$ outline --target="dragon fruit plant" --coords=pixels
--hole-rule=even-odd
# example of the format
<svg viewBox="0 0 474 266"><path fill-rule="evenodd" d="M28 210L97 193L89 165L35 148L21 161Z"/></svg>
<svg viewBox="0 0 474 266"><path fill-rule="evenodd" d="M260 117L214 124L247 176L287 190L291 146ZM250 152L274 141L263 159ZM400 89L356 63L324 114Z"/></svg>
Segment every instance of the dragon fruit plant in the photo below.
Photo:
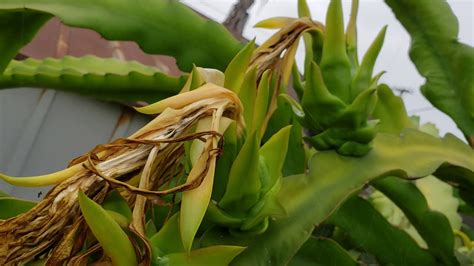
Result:
<svg viewBox="0 0 474 266"><path fill-rule="evenodd" d="M473 79L474 49L457 41L458 21L444 0L385 0L412 38L410 55L419 72L427 79L421 90L432 104L452 117L466 137L466 142L450 134L440 138L432 125L419 125L416 119L408 116L402 100L387 85L379 82L383 73L372 73L384 41L386 26L382 28L362 58L357 57L357 25L358 0L353 0L349 22L344 25L341 0L330 0L325 23L313 21L305 0L298 1L299 18L278 17L262 21L255 26L279 30L259 47L254 42L240 43L221 25L204 19L176 0L114 1L68 0L3 0L0 5L0 89L25 86L69 91L103 100L123 102L146 101L150 105L135 108L139 112L155 116L149 123L129 137L98 145L82 156L72 160L64 170L43 176L15 177L0 174L0 179L17 186L35 187L55 185L40 202L30 202L4 194L0 196L0 265L359 265L456 265L473 263L473 230L461 219L474 214L474 83ZM107 39L135 41L146 53L172 55L184 74L180 77L167 76L153 67L132 62L88 56L76 58L13 60L19 49L29 42L44 23L56 16L66 25L94 30ZM295 64L295 54L300 41L305 47L304 71L300 73Z"/></svg>

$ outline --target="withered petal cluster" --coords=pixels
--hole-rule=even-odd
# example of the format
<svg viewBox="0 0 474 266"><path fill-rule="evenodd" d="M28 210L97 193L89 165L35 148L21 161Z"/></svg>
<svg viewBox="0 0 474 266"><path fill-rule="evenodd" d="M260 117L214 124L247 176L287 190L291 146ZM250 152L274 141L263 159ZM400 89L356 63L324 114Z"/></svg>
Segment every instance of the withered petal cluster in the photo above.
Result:
<svg viewBox="0 0 474 266"><path fill-rule="evenodd" d="M144 218L147 200L160 204L170 204L162 200L162 196L192 189L199 186L208 169L204 167L200 170L201 174L193 180L169 188L169 182L183 173L182 162L184 151L183 143L188 140L198 139L205 142L217 143L223 137L213 128L206 131L194 132L197 122L207 117L212 117L213 121L219 121L223 116L237 121L239 127L243 126L241 114L242 108L238 97L230 91L212 84L207 84L192 92L181 94L165 100L160 110L161 114L128 138L120 139L108 144L98 146L88 153L72 161L69 166L82 165L73 175L52 188L42 201L29 211L7 220L0 220L0 265L14 265L40 257L46 258L46 265L83 265L87 259L87 255L99 251L101 246L93 245L86 252L82 250L87 237L90 233L81 213L77 199L79 191L83 191L87 196L100 204L111 189L118 188L127 200L133 212L130 230L136 234L135 243L137 253L141 258L141 264L148 264L150 251L144 236ZM201 153L209 153L208 158L219 156L218 147L206 145ZM206 97L196 97L196 90ZM138 175L138 184L133 180Z"/></svg>

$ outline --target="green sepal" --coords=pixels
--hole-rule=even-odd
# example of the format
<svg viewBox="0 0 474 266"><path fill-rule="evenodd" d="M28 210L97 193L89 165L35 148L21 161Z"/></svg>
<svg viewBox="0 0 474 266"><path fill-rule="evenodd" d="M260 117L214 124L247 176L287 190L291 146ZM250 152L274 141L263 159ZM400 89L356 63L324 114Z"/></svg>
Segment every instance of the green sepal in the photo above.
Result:
<svg viewBox="0 0 474 266"><path fill-rule="evenodd" d="M280 130L288 125L292 124L293 116L293 112L289 103L283 98L286 97L292 97L284 93L280 93L277 98L276 105L276 109L271 116L268 122L267 127L264 134L262 139L262 143L266 143L270 138Z"/></svg>
<svg viewBox="0 0 474 266"><path fill-rule="evenodd" d="M225 192L229 178L229 174L235 159L239 151L237 136L237 125L234 120L229 126L224 134L223 143L223 153L217 161L216 166L215 177L213 187L212 195L212 199L219 202L223 196Z"/></svg>
<svg viewBox="0 0 474 266"><path fill-rule="evenodd" d="M357 19L359 3L359 0L352 0L350 18L347 26L346 35L346 47L349 60L351 64L351 74L354 74L359 65L358 55L357 50Z"/></svg>
<svg viewBox="0 0 474 266"><path fill-rule="evenodd" d="M245 123L249 131L252 126L254 114L255 101L257 88L257 66L253 66L246 72L244 80L238 94L242 104L243 108L243 114Z"/></svg>
<svg viewBox="0 0 474 266"><path fill-rule="evenodd" d="M379 122L376 127L378 131L384 132L388 132L398 134L402 130L406 128L413 128L413 124L409 118L402 99L398 96L394 95L393 91L385 84L378 85L377 92L378 100L373 113L374 118L379 119Z"/></svg>
<svg viewBox="0 0 474 266"><path fill-rule="evenodd" d="M280 94L277 99L277 108L271 117L267 126L267 129L263 138L264 143L266 141L280 129L288 125L293 125L290 133L287 154L282 171L284 176L296 174L304 172L306 163L305 156L304 145L302 141L302 128L299 122L300 120L304 121L304 114L299 104L290 96L286 94ZM303 116L298 118L293 112L293 108L296 108L295 112Z"/></svg>
<svg viewBox="0 0 474 266"><path fill-rule="evenodd" d="M239 218L235 217L228 213L224 210L218 207L215 203L211 201L209 204L208 209L207 208L205 219L210 221L218 225L223 226L230 228L239 228L243 222L244 220L243 218Z"/></svg>
<svg viewBox="0 0 474 266"><path fill-rule="evenodd" d="M358 95L354 101L346 108L343 113L337 120L334 124L341 127L356 128L363 126L365 126L377 103L378 98L376 89L370 89L364 91Z"/></svg>
<svg viewBox="0 0 474 266"><path fill-rule="evenodd" d="M150 238L157 233L157 229L153 221L154 220L148 220L145 225L145 235L148 239Z"/></svg>
<svg viewBox="0 0 474 266"><path fill-rule="evenodd" d="M357 70L353 78L351 85L351 99L355 99L361 92L368 89L372 83L372 76L375 63L383 44L386 32L387 26L385 26L379 33L369 48L364 56L361 64Z"/></svg>
<svg viewBox="0 0 474 266"><path fill-rule="evenodd" d="M164 206L156 204L153 204L150 209L147 219L152 219L157 229L162 228L167 221L168 221L171 216L178 212L179 212L180 205L178 204L174 204L171 206ZM179 199L176 201L179 202Z"/></svg>
<svg viewBox="0 0 474 266"><path fill-rule="evenodd" d="M179 212L175 214L168 220L166 222L160 230L150 238L149 242L152 250L152 265L159 265L159 261L161 256L168 254L180 252L184 252L185 250L182 243L180 235L179 226L179 221L180 217Z"/></svg>
<svg viewBox="0 0 474 266"><path fill-rule="evenodd" d="M225 78L224 87L228 89L233 91L238 94L245 76L245 71L248 67L254 51L255 47L255 38L253 40L247 43L237 54L232 60L227 67L225 71Z"/></svg>
<svg viewBox="0 0 474 266"><path fill-rule="evenodd" d="M365 143L361 143L353 141L347 141L339 147L338 146L337 152L341 154L342 155L350 156L354 156L358 157L366 155L371 149L373 147L369 144Z"/></svg>
<svg viewBox="0 0 474 266"><path fill-rule="evenodd" d="M110 217L125 231L127 231L130 223L130 220L126 217L120 213L110 210L105 210Z"/></svg>
<svg viewBox="0 0 474 266"><path fill-rule="evenodd" d="M127 218L128 221L130 222L132 218L132 212L127 202L120 194L117 190L111 190L107 195L102 204L102 207L106 210L108 210L116 212L122 215Z"/></svg>
<svg viewBox="0 0 474 266"><path fill-rule="evenodd" d="M311 144L314 147L319 150L324 150L335 149L341 154L351 156L364 156L370 149L370 141L375 137L376 131L373 123L368 123L367 120L375 107L377 100L377 94L375 89L371 90L366 90L357 97L352 104L347 107L339 117L335 119L327 129L311 137L306 138Z"/></svg>
<svg viewBox="0 0 474 266"><path fill-rule="evenodd" d="M198 69L194 63L193 66L192 71L190 77L191 79L189 91L193 90L201 86L204 82L203 78L202 78Z"/></svg>
<svg viewBox="0 0 474 266"><path fill-rule="evenodd" d="M89 198L81 191L79 191L78 196L79 205L83 216L87 224L95 237L100 244L106 255L111 258L114 265L123 265L125 266L138 264L134 248L126 233L122 230L119 224L98 204Z"/></svg>
<svg viewBox="0 0 474 266"><path fill-rule="evenodd" d="M257 93L253 110L254 110L252 124L248 133L252 134L257 131L259 137L264 134L262 126L265 118L266 117L269 104L270 96L270 82L271 82L270 78L271 70L266 70L263 74L261 78L258 86Z"/></svg>
<svg viewBox="0 0 474 266"><path fill-rule="evenodd" d="M275 182L282 176L282 170L287 154L290 134L292 125L290 125L283 128L273 135L259 150L260 160L263 164L265 171L263 171L267 174L266 178L261 177L261 190L262 196L270 190L270 188L274 186Z"/></svg>
<svg viewBox="0 0 474 266"><path fill-rule="evenodd" d="M343 16L341 0L331 0L328 9L326 17L326 29L324 39L322 57L320 66L324 81L329 91L340 99L345 103L350 103L350 97L351 65L346 50L346 44L345 40Z"/></svg>
<svg viewBox="0 0 474 266"><path fill-rule="evenodd" d="M293 114L295 119L306 128L310 128L311 127L309 121L307 122L305 111L304 111L302 106L294 99L290 96L286 94L281 94L278 96L278 100L289 105Z"/></svg>
<svg viewBox="0 0 474 266"><path fill-rule="evenodd" d="M303 133L303 129L299 122L293 117L292 123L293 125L291 129L290 137L289 141L287 154L283 168L283 176L287 176L292 175L304 173L307 168L307 163L305 149L305 145L302 137Z"/></svg>
<svg viewBox="0 0 474 266"><path fill-rule="evenodd" d="M346 232L354 243L370 253L374 254L379 262L385 265L436 265L435 259L425 250L418 246L416 242L405 232L393 226L365 200L359 197L352 197L346 201L330 219L330 221Z"/></svg>
<svg viewBox="0 0 474 266"><path fill-rule="evenodd" d="M246 218L239 229L244 230L250 230L255 227L266 219L270 217L274 218L278 218L285 217L287 214L285 209L279 201L277 195L280 190L281 186L281 178L279 178L271 188L261 198L258 203L253 206L248 213Z"/></svg>
<svg viewBox="0 0 474 266"><path fill-rule="evenodd" d="M335 127L327 130L314 136L305 138L312 146L321 151L324 150L336 149L341 154L351 156L363 156L371 149L370 141L376 136L376 129L372 126L357 128L358 129L343 127Z"/></svg>
<svg viewBox="0 0 474 266"><path fill-rule="evenodd" d="M247 230L234 229L230 229L229 231L232 236L239 238L249 238L257 236L263 234L268 229L269 223L269 217L265 217L261 222L256 224Z"/></svg>
<svg viewBox="0 0 474 266"><path fill-rule="evenodd" d="M298 17L301 18L306 17L311 18L311 14L307 3L306 0L298 0L298 6L297 4L298 13Z"/></svg>
<svg viewBox="0 0 474 266"><path fill-rule="evenodd" d="M387 71L380 71L380 72L376 74L372 77L371 82L369 87L370 89L375 88L377 88L378 84L378 83L381 78L386 72Z"/></svg>
<svg viewBox="0 0 474 266"><path fill-rule="evenodd" d="M317 29L313 30L311 30L307 32L311 35L312 43L312 48L313 60L318 64L320 64L322 59L324 42L324 34L321 30Z"/></svg>
<svg viewBox="0 0 474 266"><path fill-rule="evenodd" d="M305 52L304 67L305 70L310 69L310 65L314 60L313 41L313 40L312 36L310 32L307 32L302 35L303 39L305 48ZM304 72L305 76L307 76L306 72L305 74Z"/></svg>
<svg viewBox="0 0 474 266"><path fill-rule="evenodd" d="M308 73L310 75L306 77L306 86L301 103L303 109L306 116L307 123L310 129L319 131L330 126L336 118L340 116L346 107L346 105L337 97L330 93L323 80L321 72L317 64L313 62Z"/></svg>
<svg viewBox="0 0 474 266"><path fill-rule="evenodd" d="M247 237L238 238L231 235L229 228L219 226L215 226L205 231L199 240L199 247L204 248L202 247L207 247L219 245L229 245L246 246L248 242Z"/></svg>
<svg viewBox="0 0 474 266"><path fill-rule="evenodd" d="M302 99L304 92L304 86L301 79L301 76L298 69L296 64L293 64L292 69L292 82L293 88L296 93L298 97L298 99Z"/></svg>
<svg viewBox="0 0 474 266"><path fill-rule="evenodd" d="M230 171L226 191L219 203L219 207L220 207L226 210L230 213L238 213L245 212L248 210L258 201L262 185L260 180L258 168L259 168L259 149L260 143L257 131L247 138L242 148L235 159Z"/></svg>

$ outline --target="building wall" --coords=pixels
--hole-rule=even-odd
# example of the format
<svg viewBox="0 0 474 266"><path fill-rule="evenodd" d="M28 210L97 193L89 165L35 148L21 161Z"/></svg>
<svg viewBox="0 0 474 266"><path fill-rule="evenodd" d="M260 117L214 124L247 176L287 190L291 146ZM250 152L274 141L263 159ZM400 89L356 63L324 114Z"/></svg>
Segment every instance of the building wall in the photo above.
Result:
<svg viewBox="0 0 474 266"><path fill-rule="evenodd" d="M145 124L149 118L118 104L101 102L72 94L45 90L22 88L23 89L0 90L0 172L15 176L25 176L45 174L65 168L69 161L85 153L93 148L98 144L107 143L117 138L130 135ZM37 200L43 197L50 188L24 188L14 187L0 180L0 189L15 196L32 200Z"/></svg>

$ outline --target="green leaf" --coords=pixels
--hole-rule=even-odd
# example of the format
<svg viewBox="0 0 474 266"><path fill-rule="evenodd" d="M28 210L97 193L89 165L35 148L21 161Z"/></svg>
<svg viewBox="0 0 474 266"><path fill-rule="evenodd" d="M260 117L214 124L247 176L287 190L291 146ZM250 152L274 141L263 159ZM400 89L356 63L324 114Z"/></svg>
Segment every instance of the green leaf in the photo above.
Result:
<svg viewBox="0 0 474 266"><path fill-rule="evenodd" d="M350 102L350 93L349 88L351 80L351 65L346 50L346 44L345 40L343 16L341 0L331 0L328 9L326 19L326 29L324 38L323 51L321 62L321 69L326 85L331 93L340 98L343 102L348 103Z"/></svg>
<svg viewBox="0 0 474 266"><path fill-rule="evenodd" d="M474 146L474 80L471 75L474 71L474 47L458 42L458 22L452 10L447 2L443 0L422 0L418 1L404 0L385 0L412 38L410 52L410 56L421 75L426 78L426 82L421 88L422 93L432 104L452 118L470 142Z"/></svg>
<svg viewBox="0 0 474 266"><path fill-rule="evenodd" d="M164 1L146 0L138 2L131 0L101 1L89 0L3 0L1 5L0 10L21 12L21 11L30 13L34 11L46 13L59 17L63 23L69 26L92 29L96 31L108 40L123 40L134 41L141 47L144 52L152 54L166 54L176 58L178 66L184 71L191 71L193 63L201 67L208 67L223 70L242 46L221 24L207 20L178 1ZM21 16L15 21L11 24L21 24Z"/></svg>
<svg viewBox="0 0 474 266"><path fill-rule="evenodd" d="M331 218L331 222L344 230L349 236L354 243L362 248L366 251L375 255L380 263L384 265L435 265L436 263L433 257L427 251L420 248L414 240L405 232L389 224L385 218L367 202L361 198L357 197L352 197L343 204Z"/></svg>
<svg viewBox="0 0 474 266"><path fill-rule="evenodd" d="M225 78L224 87L228 89L233 91L238 94L245 76L246 70L248 68L253 52L255 48L255 40L252 40L243 47L232 60L227 67L225 71Z"/></svg>
<svg viewBox="0 0 474 266"><path fill-rule="evenodd" d="M383 179L374 181L372 185L384 194L400 208L426 242L432 254L437 258L442 260L445 265L457 265L454 255L454 235L449 220L443 214L436 211L432 211L429 207L425 198L418 188L413 183L391 177L388 177ZM436 197L442 196L438 194Z"/></svg>
<svg viewBox="0 0 474 266"><path fill-rule="evenodd" d="M319 238L314 237L310 237L298 251L288 264L290 266L302 266L325 265L350 266L354 266L359 265L349 254L348 252L341 247L338 243L331 239L319 237Z"/></svg>
<svg viewBox="0 0 474 266"><path fill-rule="evenodd" d="M300 175L283 178L282 187L278 196L289 216L271 222L268 229L264 234L248 239L248 248L234 260L233 265L249 265L268 264L279 265L287 263L311 234L314 226L320 224L352 193L359 190L369 181L387 176L412 177L421 177L434 173L439 176L450 173L442 170L451 170L452 165L465 170L458 173L466 178L474 178L474 152L468 146L449 134L441 140L427 134L411 130L405 130L400 137L379 132L374 140L373 148L366 156L358 158L343 156L334 151L317 152L309 163L309 173L305 175Z"/></svg>
<svg viewBox="0 0 474 266"><path fill-rule="evenodd" d="M193 250L189 253L175 253L167 255L161 258L158 265L163 266L202 266L207 265L220 266L224 266L229 265L233 258L242 252L246 247L232 246L212 246L210 247Z"/></svg>
<svg viewBox="0 0 474 266"><path fill-rule="evenodd" d="M134 248L126 233L121 228L117 222L112 218L109 215L100 205L87 197L81 190L78 194L78 198L79 204L82 214L90 229L103 249L106 255L110 257L114 265L137 265L137 260Z"/></svg>
<svg viewBox="0 0 474 266"><path fill-rule="evenodd" d="M25 212L26 212L34 207L37 203L35 202L23 200L15 198L8 196L4 197L0 197L0 219L8 219L16 216Z"/></svg>
<svg viewBox="0 0 474 266"><path fill-rule="evenodd" d="M171 77L162 73L156 68L143 65L135 61L123 61L111 58L105 59L93 56L87 56L79 58L68 56L60 59L48 58L43 60L29 59L22 61L13 60L0 76L0 88L31 87L49 88L72 92L104 100L129 101L140 100L150 102L154 102L177 94L183 85L185 77Z"/></svg>
<svg viewBox="0 0 474 266"><path fill-rule="evenodd" d="M262 185L258 174L259 160L259 149L260 143L256 133L254 133L246 140L242 148L238 154L233 164L229 174L229 178L226 191L218 205L229 212L245 212L257 202L259 198Z"/></svg>
<svg viewBox="0 0 474 266"><path fill-rule="evenodd" d="M19 50L25 45L31 41L36 33L51 16L50 15L41 13L24 10L25 11L12 10L5 12L0 12L0 51L2 51L0 55L0 73L2 73L11 60L17 55Z"/></svg>

